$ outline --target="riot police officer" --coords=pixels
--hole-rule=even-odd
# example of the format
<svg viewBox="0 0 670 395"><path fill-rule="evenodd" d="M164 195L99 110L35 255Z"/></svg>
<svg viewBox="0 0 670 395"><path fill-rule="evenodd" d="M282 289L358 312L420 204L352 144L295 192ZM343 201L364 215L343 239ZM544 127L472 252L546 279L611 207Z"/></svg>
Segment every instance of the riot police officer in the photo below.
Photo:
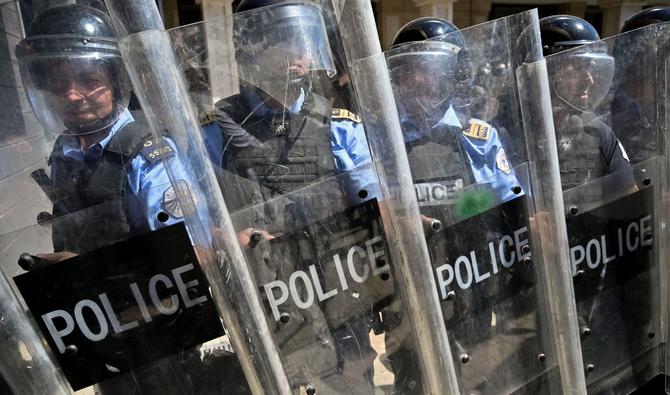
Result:
<svg viewBox="0 0 670 395"><path fill-rule="evenodd" d="M587 22L577 17L565 15L544 17L539 21L544 55L547 56L586 45L583 49L572 50L569 54L568 59L555 63L548 61L548 69L552 95L552 108L557 135L558 153L562 187L564 191L620 170L623 184L628 182L630 188L634 187L631 178L629 161L624 148L598 111L611 88L614 71L614 59L608 55L606 46L597 44L600 38L596 30Z"/></svg>
<svg viewBox="0 0 670 395"><path fill-rule="evenodd" d="M658 87L657 81L645 72L644 68L638 67L633 59L638 59L656 54L655 56L665 56L668 50L668 41L659 46L655 40L651 41L637 39L645 32L640 31L619 37L615 50L617 72L615 79L617 87L609 109L611 113L613 130L629 154L631 163L636 164L652 157L658 145L658 137L655 132L656 106L650 101L656 97L655 92ZM659 6L643 10L630 17L623 25L620 30L621 34L653 24L670 21L670 7Z"/></svg>
<svg viewBox="0 0 670 395"><path fill-rule="evenodd" d="M177 177L177 187L192 188L187 174L179 159L174 143L168 139L154 140L147 126L135 121L128 109L130 86L120 52L117 38L107 17L101 10L76 4L52 7L37 16L27 30L27 37L17 45L16 52L24 84L33 110L48 136L57 135L49 157L50 174L43 170L32 174L53 203L51 219L54 253L39 254L43 264L60 261L130 237L181 221L184 214L177 203L175 191L168 178L166 167L170 166ZM151 380L161 380L177 390L185 386L186 376L182 374L176 361L165 359L139 371L113 378L100 384L104 393L158 392Z"/></svg>
<svg viewBox="0 0 670 395"><path fill-rule="evenodd" d="M351 205L374 195L377 182L371 168L371 158L362 124L358 116L346 109L331 108L330 101L315 91L315 73L324 71L332 76L335 69L330 54L328 39L318 7L298 2L286 2L271 0L243 0L236 9L234 28L235 53L240 81L240 93L219 101L205 118L202 126L205 143L211 159L219 167L221 187L228 207L232 213L256 203L267 203L258 217L264 218L238 234L239 239L250 256L258 257L262 250L251 236L260 235L262 239L270 239L291 229L300 228L321 219L310 215L308 206L320 214L328 212L328 196L337 196L342 186ZM369 343L367 318L360 318L348 323L345 328L336 329L325 336L333 336L337 365L325 380L333 391L350 391L364 393L371 392L373 351ZM312 360L288 364L297 368L287 373L294 385L307 385L311 373L304 373L306 367L320 375L330 369L320 364L318 355L311 355ZM314 343L316 339L297 339L299 335L281 338L289 329L278 328L278 343L285 345L281 352L298 355L299 351L292 343L301 344ZM289 264L274 270L266 259L267 268L254 267L259 278L268 275L277 276L279 271L290 271ZM303 328L320 323L321 312L314 310L310 325L306 320ZM315 246L299 246L301 256L314 254ZM294 318L282 327L296 325L295 333L300 333L299 319ZM297 192L318 182L320 191ZM276 201L283 202L279 207L272 206ZM354 357L356 364L346 362ZM299 317L306 313L295 312ZM250 260L263 262L262 258Z"/></svg>
<svg viewBox="0 0 670 395"><path fill-rule="evenodd" d="M574 16L553 16L539 20L545 54L555 54L546 58L549 79L562 189L565 203L569 208L566 220L568 240L571 249L626 222L608 203L617 197L636 198L638 189L627 153L630 147L635 162L654 154L655 149L647 150L637 142L645 141L645 128L632 125L642 118L632 116L624 100L621 77L628 72L643 73L649 70L643 58L631 57L632 49L628 35L617 36L613 41L611 56L606 42L602 42L594 28L586 22ZM629 372L639 381L645 374L647 360L638 359L639 350L649 348L647 335L652 309L653 282L647 280L631 286L636 280L637 273L631 273L648 265L646 256L641 255L600 266L575 262L572 270L575 280L574 291L580 328L581 346L584 363L598 366L601 374L598 380L587 376L588 392L600 393L615 383L602 378L610 374L614 376L623 361L632 361ZM640 201L631 204L642 212L649 203ZM638 66L630 68L632 58ZM603 349L603 343L614 345ZM632 211L626 215L637 216ZM644 83L636 79L635 84Z"/></svg>
<svg viewBox="0 0 670 395"><path fill-rule="evenodd" d="M177 206L163 162L163 158L175 156L175 149L170 141L154 141L145 125L135 122L127 107L130 89L115 34L105 14L95 8L79 5L68 5L51 8L37 16L27 31L27 37L19 43L16 50L24 82L33 110L48 134L57 135L49 160L51 171L50 178L45 174L34 175L53 202L53 234L55 253L44 257L54 261L73 253L81 253L139 233L180 221L182 214ZM186 180L186 175L178 162L174 162L176 171Z"/></svg>
<svg viewBox="0 0 670 395"><path fill-rule="evenodd" d="M489 209L498 201L508 201L520 195L520 188L498 130L488 122L474 117L482 109L478 106L486 96L485 88L475 86L474 77L475 73L464 37L451 22L435 17L423 17L410 22L400 29L393 41L392 48L385 55L398 110L412 177L415 187L423 221L439 221L451 224ZM462 292L455 303L453 316L445 315L449 329L455 322L466 322L465 312L477 308L484 320L472 320L467 336L452 339L452 348L459 354L464 352L463 347L475 344L489 337L491 308L487 307L481 290L473 288ZM421 382L418 371L411 364L413 350L391 331L387 336L387 354L396 378L396 390L400 393L421 393ZM445 241L428 232L432 262L444 262L449 258ZM402 333L396 326L407 325L391 310L384 312L384 327ZM461 192L474 184L479 184L478 190L471 194ZM459 240L447 240L454 245L460 245ZM483 226L484 232L494 231L488 226ZM432 243L431 238L439 241Z"/></svg>
<svg viewBox="0 0 670 395"><path fill-rule="evenodd" d="M424 17L408 23L399 31L387 56L387 60L413 177L420 201L422 198L420 184L436 178L449 179L453 191L474 183L490 182L496 194L503 200L515 196L512 187L518 185L497 129L483 120L473 118L469 112L468 103L463 92L472 90L472 78L464 38L451 22L438 18ZM443 160L443 167L424 162L436 160L435 152L431 152L430 145L437 145Z"/></svg>

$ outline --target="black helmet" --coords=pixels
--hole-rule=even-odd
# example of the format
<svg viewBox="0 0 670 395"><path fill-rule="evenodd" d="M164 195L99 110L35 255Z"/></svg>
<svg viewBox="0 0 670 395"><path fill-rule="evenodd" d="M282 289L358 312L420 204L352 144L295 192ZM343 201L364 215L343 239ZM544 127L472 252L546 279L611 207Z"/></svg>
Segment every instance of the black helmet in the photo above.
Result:
<svg viewBox="0 0 670 395"><path fill-rule="evenodd" d="M627 19L621 28L620 33L624 33L631 30L657 23L670 22L670 6L659 6L642 10Z"/></svg>
<svg viewBox="0 0 670 395"><path fill-rule="evenodd" d="M461 33L446 35L460 30L451 22L441 18L433 17L423 17L414 20L408 23L401 28L396 35L393 40L391 48L396 48L401 45L413 42L440 39L437 37L442 37L446 40L462 49L465 47L465 41Z"/></svg>
<svg viewBox="0 0 670 395"><path fill-rule="evenodd" d="M64 125L68 129L67 133L82 134L91 133L105 128L112 124L125 109L129 99L129 84L119 49L118 40L107 15L98 9L78 4L52 7L37 16L26 31L26 38L19 42L16 48L16 55L21 69L23 81L34 111L47 131L62 131ZM61 118L62 114L53 108L55 87L62 85L66 79L78 79L83 70L95 70L99 73L104 72L111 85L113 98L110 112L90 121L73 123ZM58 66L68 67L74 76L61 74L63 69Z"/></svg>
<svg viewBox="0 0 670 395"><path fill-rule="evenodd" d="M601 40L595 28L584 20L575 16L567 15L555 15L543 18L539 20L543 53L546 56L585 44L589 44Z"/></svg>

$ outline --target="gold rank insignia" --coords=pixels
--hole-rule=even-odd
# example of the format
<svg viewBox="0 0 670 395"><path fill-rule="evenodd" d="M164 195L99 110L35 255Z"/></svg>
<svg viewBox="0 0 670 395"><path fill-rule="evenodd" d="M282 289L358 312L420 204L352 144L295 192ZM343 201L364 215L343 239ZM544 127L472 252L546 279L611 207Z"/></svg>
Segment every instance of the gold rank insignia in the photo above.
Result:
<svg viewBox="0 0 670 395"><path fill-rule="evenodd" d="M492 129L492 126L485 122L474 118L469 120L469 128L463 130L463 134L469 137L481 140L488 140Z"/></svg>
<svg viewBox="0 0 670 395"><path fill-rule="evenodd" d="M509 161L507 160L505 150L502 148L500 148L497 153L496 156L496 164L499 170L506 174L510 174L511 172L511 167Z"/></svg>
<svg viewBox="0 0 670 395"><path fill-rule="evenodd" d="M337 108L333 108L331 112L331 117L334 119L346 119L356 123L361 123L361 119L359 116L352 112L346 109Z"/></svg>

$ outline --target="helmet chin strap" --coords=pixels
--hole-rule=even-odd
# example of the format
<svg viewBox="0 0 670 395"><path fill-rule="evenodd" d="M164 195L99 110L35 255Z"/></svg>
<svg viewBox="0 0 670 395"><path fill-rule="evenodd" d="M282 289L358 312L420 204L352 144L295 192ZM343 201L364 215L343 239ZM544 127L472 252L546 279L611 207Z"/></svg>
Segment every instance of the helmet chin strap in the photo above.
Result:
<svg viewBox="0 0 670 395"><path fill-rule="evenodd" d="M94 134L104 130L112 126L119 118L123 112L125 108L121 108L117 107L110 115L104 118L95 120L83 125L65 125L68 129L65 134L78 136Z"/></svg>
<svg viewBox="0 0 670 395"><path fill-rule="evenodd" d="M555 93L557 98L568 107L567 110L572 110L577 113L580 114L587 112L591 110L581 109L575 106L566 99L563 97L558 93L559 91L556 87L556 82L554 82L554 85L553 90Z"/></svg>

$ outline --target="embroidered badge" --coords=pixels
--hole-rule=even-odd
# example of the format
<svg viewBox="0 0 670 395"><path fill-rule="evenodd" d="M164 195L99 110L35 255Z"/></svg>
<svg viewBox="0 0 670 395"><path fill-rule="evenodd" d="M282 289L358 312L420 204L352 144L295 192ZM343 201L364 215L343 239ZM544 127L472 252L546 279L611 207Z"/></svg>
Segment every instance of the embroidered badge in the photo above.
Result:
<svg viewBox="0 0 670 395"><path fill-rule="evenodd" d="M567 152L572 150L573 146L573 138L571 137L565 136L561 136L558 142L558 146L563 152Z"/></svg>
<svg viewBox="0 0 670 395"><path fill-rule="evenodd" d="M185 214L189 214L193 213L197 204L197 197L188 183L183 180L179 180L174 186L170 186L164 193L163 198L163 210L175 219L183 218ZM182 196L190 196L189 201L184 203L187 209L185 213L178 201L177 196L178 191ZM175 192L175 187L177 191Z"/></svg>
<svg viewBox="0 0 670 395"><path fill-rule="evenodd" d="M506 174L510 174L511 172L511 167L509 162L506 157L506 154L503 148L501 148L497 151L496 158L496 162L498 169L505 173Z"/></svg>

